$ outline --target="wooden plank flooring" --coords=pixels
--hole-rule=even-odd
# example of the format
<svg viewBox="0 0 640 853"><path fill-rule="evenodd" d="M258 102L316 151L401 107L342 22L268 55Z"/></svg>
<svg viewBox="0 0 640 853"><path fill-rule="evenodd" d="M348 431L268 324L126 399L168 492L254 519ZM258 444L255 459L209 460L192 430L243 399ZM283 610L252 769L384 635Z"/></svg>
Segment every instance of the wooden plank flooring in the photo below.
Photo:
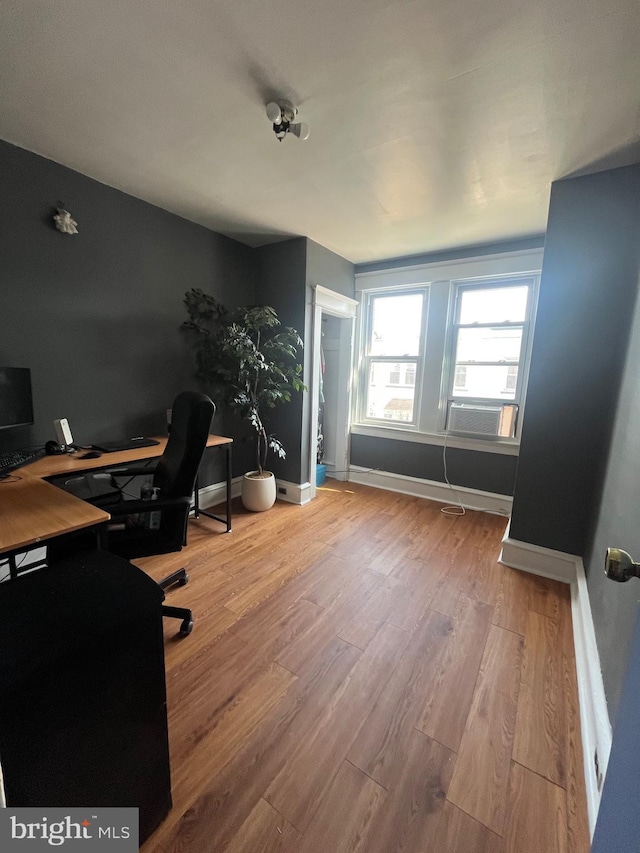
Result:
<svg viewBox="0 0 640 853"><path fill-rule="evenodd" d="M238 503L231 535L207 518L189 521L189 545L181 553L138 561L155 579L185 565L191 582L168 593L168 603L193 608L196 628L188 638L176 638L177 620L165 620L165 647L174 808L143 848L143 853L440 853L586 853L589 849L568 587L506 568L496 563L506 519L473 511L460 518L443 515L438 503L329 480L312 504L302 507L279 503L266 514L245 513Z"/></svg>

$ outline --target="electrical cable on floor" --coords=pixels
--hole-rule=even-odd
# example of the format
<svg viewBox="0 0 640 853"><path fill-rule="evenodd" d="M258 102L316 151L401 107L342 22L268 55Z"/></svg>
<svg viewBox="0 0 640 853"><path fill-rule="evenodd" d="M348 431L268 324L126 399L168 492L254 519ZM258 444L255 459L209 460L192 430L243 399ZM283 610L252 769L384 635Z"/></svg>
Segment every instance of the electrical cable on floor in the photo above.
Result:
<svg viewBox="0 0 640 853"><path fill-rule="evenodd" d="M444 434L443 457L444 479L447 485L456 497L458 501L458 505L443 506L440 511L444 514L452 516L463 516L466 514L466 510L462 502L459 494L452 485L448 478L446 454L448 434L448 429L446 429Z"/></svg>

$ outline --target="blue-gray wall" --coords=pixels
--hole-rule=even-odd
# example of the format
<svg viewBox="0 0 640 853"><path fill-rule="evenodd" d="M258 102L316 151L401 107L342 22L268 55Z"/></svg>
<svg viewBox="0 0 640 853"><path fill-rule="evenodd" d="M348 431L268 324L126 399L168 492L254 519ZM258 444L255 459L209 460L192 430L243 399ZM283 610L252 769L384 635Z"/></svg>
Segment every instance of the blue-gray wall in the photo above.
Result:
<svg viewBox="0 0 640 853"><path fill-rule="evenodd" d="M444 483L443 446L360 435L351 435L351 463L368 469L379 470ZM516 471L517 457L510 455L491 453L448 447L446 453L448 479L452 484L502 495L511 495Z"/></svg>
<svg viewBox="0 0 640 853"><path fill-rule="evenodd" d="M252 249L22 149L0 141L0 365L31 367L35 410L35 426L0 431L0 450L38 444L54 437L53 419L66 416L79 443L166 431L165 411L178 391L194 386L192 358L180 325L186 317L182 301L186 289L199 286L230 305L255 301L257 269ZM55 230L51 218L60 200L78 222L79 234L70 237ZM221 412L213 426L219 432L226 430ZM223 479L218 469L208 479Z"/></svg>
<svg viewBox="0 0 640 853"><path fill-rule="evenodd" d="M462 247L441 251L359 264L355 268L356 273L372 272L388 269L395 269L402 266L427 264L458 260L508 252L538 249L544 246L544 234L537 234L530 237L521 239Z"/></svg>
<svg viewBox="0 0 640 853"><path fill-rule="evenodd" d="M523 429L521 441L510 533L513 538L577 555L584 555L598 508L637 290L640 241L640 165L553 183Z"/></svg>
<svg viewBox="0 0 640 853"><path fill-rule="evenodd" d="M640 164L555 183L552 189L539 304L510 532L515 539L583 556L610 717L615 720L640 594L635 584L619 585L606 579L602 570L607 546L619 546L640 558L639 500L640 496L640 308L637 298L640 268Z"/></svg>

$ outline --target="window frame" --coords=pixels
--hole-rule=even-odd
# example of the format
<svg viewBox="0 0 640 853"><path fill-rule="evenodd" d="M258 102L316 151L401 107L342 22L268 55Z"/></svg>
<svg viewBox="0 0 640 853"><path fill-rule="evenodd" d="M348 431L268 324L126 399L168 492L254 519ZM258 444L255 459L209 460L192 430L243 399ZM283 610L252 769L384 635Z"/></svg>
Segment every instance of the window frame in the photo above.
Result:
<svg viewBox="0 0 640 853"><path fill-rule="evenodd" d="M429 289L425 284L415 287L380 289L366 292L363 300L360 321L361 332L358 349L360 358L358 373L355 420L359 423L379 426L383 428L396 427L406 429L418 429L417 414L420 410L421 380L421 353L424 349L429 307ZM392 296L422 294L422 312L418 353L413 356L393 354L385 356L373 355L369 353L373 320L373 301ZM415 366L415 380L413 386L414 391L413 404L413 416L411 420L393 420L384 416L378 419L368 415L368 397L367 393L371 367L375 363L386 363L400 366L400 379L402 375L402 365L410 364ZM406 387L403 383L398 382L398 387Z"/></svg>
<svg viewBox="0 0 640 853"><path fill-rule="evenodd" d="M432 263L356 272L356 295L359 299L358 318L354 351L354 389L351 428L352 433L442 446L446 442L451 446L511 455L517 455L523 419L543 252L542 247L505 253L450 260ZM463 286L494 286L498 283L509 285L524 280L531 285L527 309L526 328L523 333L518 384L519 413L516 433L514 438L467 436L446 433L449 390L448 384L453 361L451 328L455 318L457 288ZM423 321L426 325L416 372L414 420L410 423L384 421L363 417L363 343L368 332L367 308L372 296L386 292L390 295L423 288L428 292L427 312L423 312ZM500 398L502 404L509 404L515 401ZM462 400L471 403L471 398L464 396Z"/></svg>
<svg viewBox="0 0 640 853"><path fill-rule="evenodd" d="M471 405L516 405L518 413L516 430L514 438L519 439L521 428L525 393L530 363L531 347L532 312L536 303L539 275L530 273L523 275L511 275L495 277L482 277L482 279L453 281L452 303L449 319L447 323L447 356L443 365L443 407L440 429L445 433L451 403L465 403ZM495 396L491 397L473 396L455 393L456 355L459 329L488 328L490 327L517 328L522 330L520 351L517 363L505 362L505 367L518 367L515 390L512 397ZM475 290L495 290L501 288L511 288L525 285L528 289L527 300L523 321L473 323L460 323L460 315L463 293ZM497 440L506 440L497 436Z"/></svg>

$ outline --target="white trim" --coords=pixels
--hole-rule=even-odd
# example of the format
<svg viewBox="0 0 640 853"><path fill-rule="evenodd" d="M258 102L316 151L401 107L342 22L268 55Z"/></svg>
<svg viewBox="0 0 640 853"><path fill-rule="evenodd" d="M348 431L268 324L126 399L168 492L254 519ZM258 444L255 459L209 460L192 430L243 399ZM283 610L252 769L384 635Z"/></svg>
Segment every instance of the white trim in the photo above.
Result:
<svg viewBox="0 0 640 853"><path fill-rule="evenodd" d="M320 307L325 311L339 317L348 318L355 318L358 304L356 300L317 284L311 286L314 291L314 303Z"/></svg>
<svg viewBox="0 0 640 853"><path fill-rule="evenodd" d="M404 265L392 268L356 273L355 278L356 291L387 287L419 284L443 279L450 280L461 280L486 276L493 277L515 273L540 272L544 250L540 248L460 259L411 265Z"/></svg>
<svg viewBox="0 0 640 853"><path fill-rule="evenodd" d="M413 431L396 427L367 426L360 424L352 424L351 429L352 434L439 446L445 446L445 433L430 433ZM514 440L487 440L462 437L450 433L446 438L447 447L515 456L519 455L519 442Z"/></svg>
<svg viewBox="0 0 640 853"><path fill-rule="evenodd" d="M307 482L302 484L295 484L288 481L277 479L277 499L298 505L303 505L307 503L311 500L311 483ZM286 493L282 494L280 489L285 489Z"/></svg>
<svg viewBox="0 0 640 853"><path fill-rule="evenodd" d="M483 511L506 516L510 514L512 503L512 496L496 494L456 485L453 490L445 483L423 479L351 465L349 471L349 480L356 483L453 505L458 503L457 493L467 509Z"/></svg>
<svg viewBox="0 0 640 853"><path fill-rule="evenodd" d="M276 479L277 499L300 505L308 503L310 499L310 483L296 484L282 480ZM224 481L203 487L199 491L199 499L200 507L204 509L226 503L226 482ZM232 480L231 494L232 498L240 497L243 477L239 476ZM280 488L286 489L286 495L279 492Z"/></svg>
<svg viewBox="0 0 640 853"><path fill-rule="evenodd" d="M344 458L346 467L349 442L349 415L351 408L351 372L353 331L358 301L315 283L311 288L311 374L309 382L310 424L308 469L306 473L309 480L308 487L295 503L304 503L315 498L316 492L316 476L318 417L320 394L320 366L322 331L322 314L326 313L348 323L341 322L340 335L339 370L338 380L340 387L336 417L336 453L338 458Z"/></svg>
<svg viewBox="0 0 640 853"><path fill-rule="evenodd" d="M227 502L226 501L226 480L215 484L208 485L199 489L199 506L204 509ZM239 497L241 493L241 489L242 477L237 477L232 480L231 494L232 498Z"/></svg>
<svg viewBox="0 0 640 853"><path fill-rule="evenodd" d="M570 584L576 581L576 562L581 559L577 556L509 538L510 524L509 522L502 541L502 548L498 560L502 565Z"/></svg>
<svg viewBox="0 0 640 853"><path fill-rule="evenodd" d="M600 800L602 787L611 748L612 735L586 579L582 560L579 556L557 551L510 538L508 525L503 541L499 562L512 568L570 583L574 646L577 676L584 775L586 787L588 817L590 832L593 837ZM601 779L596 778L595 759L597 753Z"/></svg>
<svg viewBox="0 0 640 853"><path fill-rule="evenodd" d="M602 790L602 786L612 745L612 729L610 723L585 574L582 561L578 557L576 582L572 586L571 600L580 714L580 720L590 833L593 837ZM596 778L594 757L597 751L600 777Z"/></svg>

